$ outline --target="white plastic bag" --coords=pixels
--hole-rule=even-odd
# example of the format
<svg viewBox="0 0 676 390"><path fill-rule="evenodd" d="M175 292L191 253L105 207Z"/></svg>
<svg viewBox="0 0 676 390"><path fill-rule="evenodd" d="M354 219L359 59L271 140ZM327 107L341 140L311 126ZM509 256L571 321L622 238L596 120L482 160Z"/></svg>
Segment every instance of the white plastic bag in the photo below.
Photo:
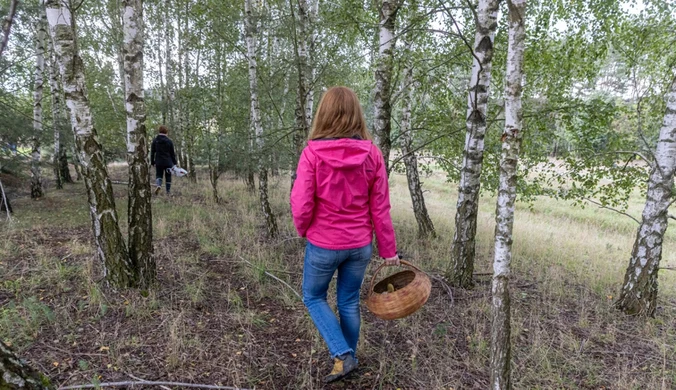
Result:
<svg viewBox="0 0 676 390"><path fill-rule="evenodd" d="M174 167L168 169L169 173L173 175L173 176L182 177L186 175L187 175L188 172L184 169L179 167L176 165L172 166Z"/></svg>

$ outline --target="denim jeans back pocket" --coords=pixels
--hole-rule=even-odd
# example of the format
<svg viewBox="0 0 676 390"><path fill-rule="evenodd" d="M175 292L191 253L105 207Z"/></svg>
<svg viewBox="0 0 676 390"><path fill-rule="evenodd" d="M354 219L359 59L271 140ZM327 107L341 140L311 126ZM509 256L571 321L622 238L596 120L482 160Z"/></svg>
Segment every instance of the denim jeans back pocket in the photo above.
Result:
<svg viewBox="0 0 676 390"><path fill-rule="evenodd" d="M320 271L329 272L335 271L338 266L338 251L321 248L309 243L307 244L306 251L307 262L314 268Z"/></svg>

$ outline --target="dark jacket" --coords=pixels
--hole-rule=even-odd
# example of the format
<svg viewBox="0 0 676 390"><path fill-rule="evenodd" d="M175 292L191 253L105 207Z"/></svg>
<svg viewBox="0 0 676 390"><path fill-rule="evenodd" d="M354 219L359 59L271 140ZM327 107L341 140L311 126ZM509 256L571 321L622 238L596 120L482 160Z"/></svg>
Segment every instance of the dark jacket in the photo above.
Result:
<svg viewBox="0 0 676 390"><path fill-rule="evenodd" d="M151 145L151 165L155 165L171 167L177 164L173 143L169 137L163 134L159 134L153 141Z"/></svg>

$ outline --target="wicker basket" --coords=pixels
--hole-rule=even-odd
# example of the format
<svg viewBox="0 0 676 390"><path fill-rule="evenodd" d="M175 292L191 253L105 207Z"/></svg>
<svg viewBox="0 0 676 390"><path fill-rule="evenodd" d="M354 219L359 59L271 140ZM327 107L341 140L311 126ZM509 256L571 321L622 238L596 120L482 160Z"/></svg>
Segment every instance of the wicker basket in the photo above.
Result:
<svg viewBox="0 0 676 390"><path fill-rule="evenodd" d="M431 291L431 282L428 276L422 271L411 263L402 260L401 264L410 268L411 270L402 271L392 275L375 284L376 277L380 271L384 268L385 264L381 264L376 270L371 281L366 302L367 308L378 317L387 320L399 319L407 316L415 312L426 303ZM388 292L387 288L388 284L392 284L395 288L395 292Z"/></svg>

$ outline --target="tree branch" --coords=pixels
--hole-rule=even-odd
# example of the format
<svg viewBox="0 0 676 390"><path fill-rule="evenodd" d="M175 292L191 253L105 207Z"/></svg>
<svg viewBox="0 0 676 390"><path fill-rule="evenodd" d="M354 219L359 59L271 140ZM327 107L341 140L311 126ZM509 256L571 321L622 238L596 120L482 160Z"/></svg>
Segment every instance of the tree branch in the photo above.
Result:
<svg viewBox="0 0 676 390"><path fill-rule="evenodd" d="M390 165L388 171L388 175L392 169L398 162L412 154L413 154L422 149L441 138L452 135L461 131L464 130L464 126L462 129L449 133L438 136L409 151L409 152L400 156L393 161Z"/></svg>
<svg viewBox="0 0 676 390"><path fill-rule="evenodd" d="M608 206L606 206L599 202L589 198L583 197L582 199L588 202L596 205L603 209L607 209L615 212L628 217L635 221L636 223L640 224L640 221L634 217L627 213Z"/></svg>
<svg viewBox="0 0 676 390"><path fill-rule="evenodd" d="M478 92L477 88L480 81L480 76L483 71L484 70L480 60L476 54L473 45L471 45L463 34L456 20L450 11L442 1L441 5L451 19L455 26L458 32L458 35L469 49L473 57L477 62L479 69L477 73L477 78L476 85L470 88L474 88L474 105L473 110L477 110L478 100ZM475 18L477 29L478 30L479 26L479 22L478 17L475 12Z"/></svg>

